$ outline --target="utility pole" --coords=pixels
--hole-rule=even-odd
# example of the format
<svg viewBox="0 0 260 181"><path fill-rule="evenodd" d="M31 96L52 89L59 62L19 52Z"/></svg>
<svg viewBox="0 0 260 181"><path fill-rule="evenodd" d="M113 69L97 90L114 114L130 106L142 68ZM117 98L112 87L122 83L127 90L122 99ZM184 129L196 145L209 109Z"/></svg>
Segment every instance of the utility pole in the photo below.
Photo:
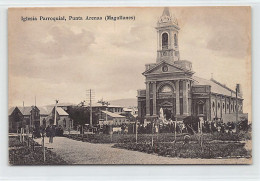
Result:
<svg viewBox="0 0 260 181"><path fill-rule="evenodd" d="M136 119L136 131L135 129L136 133L136 145L137 143L137 135L138 127L137 129L138 119Z"/></svg>
<svg viewBox="0 0 260 181"><path fill-rule="evenodd" d="M91 93L91 88L90 90L90 126L92 129L92 102L91 98L92 94Z"/></svg>
<svg viewBox="0 0 260 181"><path fill-rule="evenodd" d="M92 89L88 89L90 90L87 90L87 101L89 101L90 115L90 128L94 127L93 126L93 122L92 107L92 101L94 101L94 91Z"/></svg>
<svg viewBox="0 0 260 181"><path fill-rule="evenodd" d="M240 85L236 84L236 132L238 132L238 98L237 100L238 96L238 86Z"/></svg>
<svg viewBox="0 0 260 181"><path fill-rule="evenodd" d="M56 116L57 104L59 100L55 100L55 107L54 120L54 125L58 124L56 122Z"/></svg>

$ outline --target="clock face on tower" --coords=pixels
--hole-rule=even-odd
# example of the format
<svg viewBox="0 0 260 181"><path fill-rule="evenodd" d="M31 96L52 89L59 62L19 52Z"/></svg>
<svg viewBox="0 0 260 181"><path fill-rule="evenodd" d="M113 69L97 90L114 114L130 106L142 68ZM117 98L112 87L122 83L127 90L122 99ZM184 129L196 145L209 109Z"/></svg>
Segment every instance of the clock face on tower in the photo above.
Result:
<svg viewBox="0 0 260 181"><path fill-rule="evenodd" d="M166 65L162 67L162 71L164 72L167 72L168 70L168 65L167 67Z"/></svg>

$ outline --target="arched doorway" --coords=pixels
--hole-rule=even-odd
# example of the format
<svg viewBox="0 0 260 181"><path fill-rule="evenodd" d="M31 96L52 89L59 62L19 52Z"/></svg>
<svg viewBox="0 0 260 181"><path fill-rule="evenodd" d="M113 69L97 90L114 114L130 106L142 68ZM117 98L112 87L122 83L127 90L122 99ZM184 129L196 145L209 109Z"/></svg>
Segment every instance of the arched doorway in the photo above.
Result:
<svg viewBox="0 0 260 181"><path fill-rule="evenodd" d="M158 108L163 110L164 118L168 120L171 119L172 119L176 112L176 108L175 101L176 103L175 96L175 87L173 83L169 81L165 81L160 83L157 88L158 94L158 99L159 106Z"/></svg>

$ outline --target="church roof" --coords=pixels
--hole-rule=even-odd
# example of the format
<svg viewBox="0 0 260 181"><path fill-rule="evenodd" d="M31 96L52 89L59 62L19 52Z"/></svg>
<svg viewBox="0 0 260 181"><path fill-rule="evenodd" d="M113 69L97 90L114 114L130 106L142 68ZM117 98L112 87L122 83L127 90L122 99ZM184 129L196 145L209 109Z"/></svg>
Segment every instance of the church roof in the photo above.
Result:
<svg viewBox="0 0 260 181"><path fill-rule="evenodd" d="M195 76L193 76L194 81L195 80L194 84L197 85L207 85L211 86L211 92L214 93L223 95L227 96L236 97L236 92L233 90L220 83L213 79L208 80L206 79ZM240 95L237 96L240 98L242 98L242 96Z"/></svg>

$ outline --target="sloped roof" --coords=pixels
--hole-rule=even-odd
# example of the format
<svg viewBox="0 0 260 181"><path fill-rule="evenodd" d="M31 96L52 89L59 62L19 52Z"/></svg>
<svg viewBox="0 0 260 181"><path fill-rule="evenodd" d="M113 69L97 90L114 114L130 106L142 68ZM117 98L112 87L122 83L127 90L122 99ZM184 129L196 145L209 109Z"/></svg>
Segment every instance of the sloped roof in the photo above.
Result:
<svg viewBox="0 0 260 181"><path fill-rule="evenodd" d="M51 114L51 113L53 109L53 107L51 106L46 106L42 107L38 107L40 111L40 115L47 115Z"/></svg>
<svg viewBox="0 0 260 181"><path fill-rule="evenodd" d="M107 111L101 111L104 113L108 115L109 116L110 116L114 118L124 118L126 117L115 113L114 113Z"/></svg>
<svg viewBox="0 0 260 181"><path fill-rule="evenodd" d="M108 107L123 108L122 106L114 105L108 105Z"/></svg>
<svg viewBox="0 0 260 181"><path fill-rule="evenodd" d="M32 110L32 107L30 106L26 106L24 107L17 107L24 116L25 116L28 115L26 116L31 115L30 111Z"/></svg>
<svg viewBox="0 0 260 181"><path fill-rule="evenodd" d="M211 87L211 92L218 94L221 94L227 96L236 97L236 95L235 91L218 82L213 79L208 80L206 79L195 76L193 76L194 81L195 80L194 84L197 85L210 85ZM241 95L238 95L239 98L242 98Z"/></svg>
<svg viewBox="0 0 260 181"><path fill-rule="evenodd" d="M32 108L31 106L27 106L23 107L21 106L17 106L15 107L10 107L8 110L8 115L10 116L13 112L15 109L15 108L19 108L18 109L21 113L22 115L27 116L31 115L30 110L31 112Z"/></svg>
<svg viewBox="0 0 260 181"><path fill-rule="evenodd" d="M76 104L72 103L68 103L60 102L62 103L57 103L57 107L63 107L72 106L76 106ZM49 104L51 105L47 105L44 107L53 107L56 105L54 104Z"/></svg>
<svg viewBox="0 0 260 181"><path fill-rule="evenodd" d="M61 116L68 116L69 114L64 110L60 107L57 107L56 109L57 113Z"/></svg>
<svg viewBox="0 0 260 181"><path fill-rule="evenodd" d="M10 107L8 110L8 116L10 116L16 107Z"/></svg>

